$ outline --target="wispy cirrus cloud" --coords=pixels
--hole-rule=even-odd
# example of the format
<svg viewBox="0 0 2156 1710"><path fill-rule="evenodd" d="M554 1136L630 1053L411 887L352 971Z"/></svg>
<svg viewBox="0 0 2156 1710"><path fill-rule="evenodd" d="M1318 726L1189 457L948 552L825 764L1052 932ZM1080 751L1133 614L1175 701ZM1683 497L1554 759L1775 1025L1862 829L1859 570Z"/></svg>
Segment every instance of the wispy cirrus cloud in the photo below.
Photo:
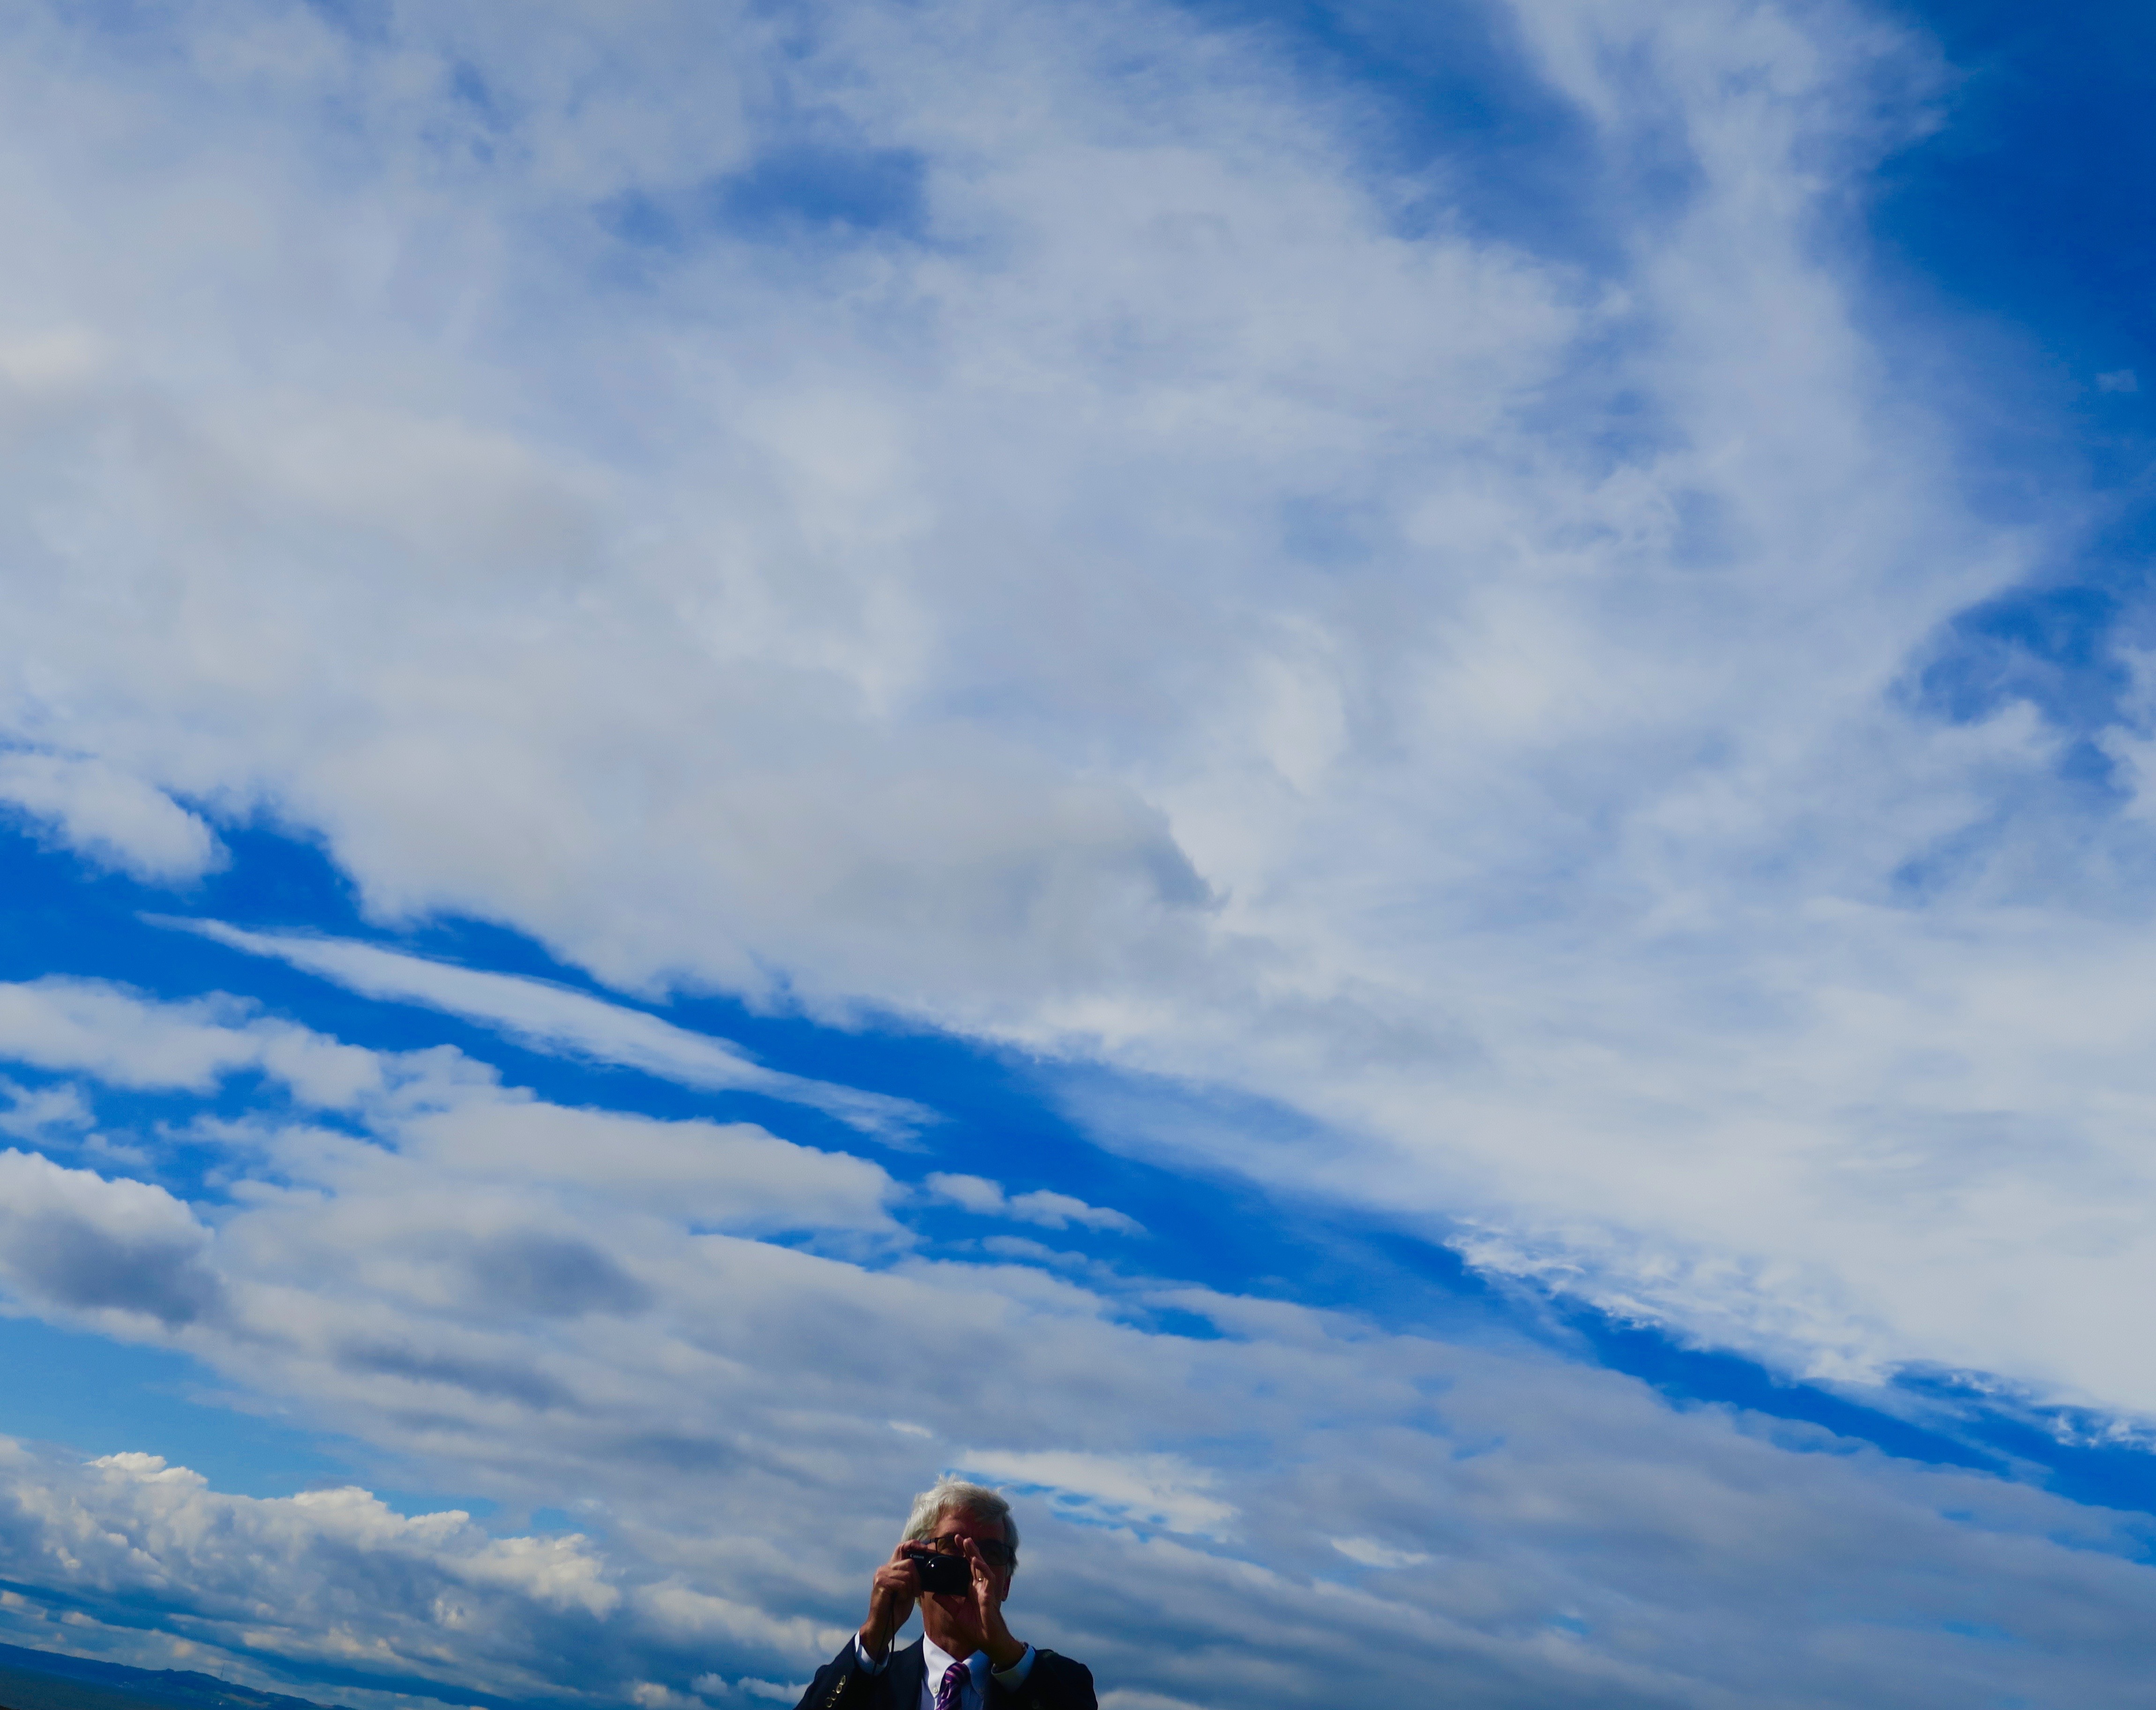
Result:
<svg viewBox="0 0 2156 1710"><path fill-rule="evenodd" d="M765 1069L727 1041L675 1026L654 1015L546 981L475 969L350 940L249 931L215 921L159 918L156 923L189 931L247 953L275 958L372 998L426 1005L494 1028L529 1047L634 1069L706 1090L750 1091L816 1108L891 1143L904 1145L934 1113L911 1101Z"/></svg>
<svg viewBox="0 0 2156 1710"><path fill-rule="evenodd" d="M223 994L174 1003L156 1002L139 990L106 981L50 976L34 981L0 983L0 1047L9 1060L59 1073L85 1074L114 1086L206 1092L237 1071L259 1070L317 1107L339 1107L386 1096L415 1071L413 1064L355 1048L264 1011L250 1000Z"/></svg>
<svg viewBox="0 0 2156 1710"><path fill-rule="evenodd" d="M1036 1190L1010 1195L999 1184L976 1176L936 1172L924 1178L924 1186L934 1195L983 1215L1005 1217L1055 1230L1072 1226L1127 1234L1142 1234L1142 1225L1127 1214L1108 1208L1093 1206L1072 1196L1050 1190Z"/></svg>
<svg viewBox="0 0 2156 1710"><path fill-rule="evenodd" d="M1985 985L2099 993L2139 977L2107 911L2134 906L2140 822L2061 791L2060 736L2026 706L1956 723L1901 687L1942 627L2063 541L1992 525L1964 502L1955 420L1896 365L1932 331L1866 320L1864 252L1833 221L1882 151L1931 126L1937 56L1916 36L1850 8L1592 8L1538 0L1502 14L1491 91L1554 114L1602 245L1467 218L1472 154L1374 152L1352 95L1173 8L810 8L767 86L762 27L706 8L661 8L635 36L567 8L513 33L479 7L404 14L377 40L316 13L185 8L160 16L163 55L131 56L59 11L18 18L6 109L44 165L8 207L38 267L0 293L0 407L20 462L6 734L204 806L309 829L385 922L449 911L508 924L619 989L724 988L831 1018L879 1014L1291 1110L1319 1143L1284 1148L1183 1130L1162 1151L1478 1240L1476 1255L1796 1369L1865 1374L1943 1362L2133 1408L2156 1380L2114 1344L2051 1334L2082 1283L2061 1231L2138 1192L2141 1053L2051 1007L1969 999ZM286 938L277 953L542 1041L712 1086L756 1083L894 1135L919 1114L769 1079L737 1052L619 1005ZM1993 1123L2074 1137L2037 1168L1973 1135ZM1908 1153L1962 1209L1874 1190ZM2021 1310L1964 1309L2009 1253ZM2148 1254L2127 1235L2106 1286L2134 1288ZM132 169L73 118L112 113ZM1102 1138L1151 1148L1170 1110ZM161 289L105 264L121 238ZM350 129L371 166L316 144ZM375 232L396 280L357 259Z"/></svg>

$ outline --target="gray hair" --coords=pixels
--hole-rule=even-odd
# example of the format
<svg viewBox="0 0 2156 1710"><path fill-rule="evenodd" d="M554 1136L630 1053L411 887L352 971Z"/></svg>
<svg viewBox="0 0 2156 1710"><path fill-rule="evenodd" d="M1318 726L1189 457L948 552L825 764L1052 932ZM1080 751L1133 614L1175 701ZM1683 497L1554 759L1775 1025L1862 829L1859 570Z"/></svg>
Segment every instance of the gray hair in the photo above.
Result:
<svg viewBox="0 0 2156 1710"><path fill-rule="evenodd" d="M902 1538L902 1542L925 1542L945 1517L955 1513L981 1521L1000 1521L1006 1540L1015 1559L1019 1545L1018 1528L1008 1502L997 1490L976 1483L947 1476L916 1497Z"/></svg>

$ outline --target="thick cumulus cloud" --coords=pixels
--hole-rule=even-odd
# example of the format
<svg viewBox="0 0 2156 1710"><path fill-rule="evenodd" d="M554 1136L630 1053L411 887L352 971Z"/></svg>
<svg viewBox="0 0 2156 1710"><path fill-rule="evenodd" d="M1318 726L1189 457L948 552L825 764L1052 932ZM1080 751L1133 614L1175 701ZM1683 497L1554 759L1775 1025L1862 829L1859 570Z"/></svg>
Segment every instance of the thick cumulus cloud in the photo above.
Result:
<svg viewBox="0 0 2156 1710"><path fill-rule="evenodd" d="M623 1599L581 1537L494 1538L459 1510L406 1518L357 1488L327 1489L268 1502L215 1493L200 1475L146 1453L122 1452L75 1466L0 1439L0 1533L10 1574L63 1588L59 1608L91 1598L158 1605L168 1631L188 1645L244 1640L249 1648L286 1659L455 1669L469 1687L547 1691L546 1666L559 1658L559 1636L606 1620Z"/></svg>
<svg viewBox="0 0 2156 1710"><path fill-rule="evenodd" d="M1295 74L1280 45L1152 5L703 7L384 7L368 28L270 1L169 8L116 34L64 8L16 9L0 74L0 199L18 263L0 285L0 716L15 807L138 871L182 876L215 857L199 819L264 815L321 836L385 920L449 909L515 924L611 982L716 985L834 1014L875 1007L1283 1104L1330 1132L1323 1147L1278 1144L1168 1105L1123 1111L1101 1133L1427 1220L1476 1258L1804 1369L1866 1378L1911 1359L1995 1371L2057 1395L2156 1409L2156 1354L2092 1303L2136 1300L2150 1282L2148 1055L2128 995L2146 983L2145 824L2077 805L2053 780L2060 738L2026 706L1949 725L1900 687L1938 626L2056 545L1982 526L1960 503L1945 429L1858 313L1860 267L1835 219L1880 154L1928 123L1922 45L1842 6L1516 4L1494 12L1514 75L1570 116L1594 243L1471 220L1455 160L1404 171L1351 99ZM432 1391L499 1369L480 1327L456 1352L346 1324L306 1358ZM628 1302L732 1249L665 1245L620 1275L556 1251L562 1300ZM531 1251L414 1267L446 1280L547 1271ZM580 1333L622 1305L556 1315L566 1397Z"/></svg>
<svg viewBox="0 0 2156 1710"><path fill-rule="evenodd" d="M2148 1523L1991 1477L1897 1461L1824 1432L1711 1408L1675 1410L1637 1382L1504 1342L1476 1347L1110 1267L950 1256L893 1217L903 1200L878 1164L747 1129L550 1106L433 1052L424 1096L232 1121L205 1109L175 1141L218 1149L217 1188L189 1206L147 1183L8 1153L0 1255L12 1304L68 1322L130 1312L131 1333L191 1353L269 1404L359 1440L406 1476L500 1503L491 1528L457 1510L408 1516L354 1487L271 1499L227 1495L144 1448L77 1461L0 1441L0 1624L13 1638L141 1662L204 1666L374 1707L417 1693L708 1707L786 1700L859 1619L863 1582L903 1520L901 1493L953 1468L1014 1487L1027 1538L1013 1610L1028 1636L1087 1660L1120 1706L1317 1706L1354 1696L1479 1706L1956 1706L2000 1695L2124 1702L2146 1677L2156 1586ZM193 1312L178 1273L123 1302L72 1301L33 1268L43 1229L88 1226L183 1256L218 1305ZM141 1004L127 1036L200 1027L199 1006ZM410 1062L383 1059L382 1080L418 1086ZM569 1511L570 1523L527 1528L537 1508ZM98 1133L51 1142L95 1157Z"/></svg>
<svg viewBox="0 0 2156 1710"><path fill-rule="evenodd" d="M131 1180L108 1180L90 1171L64 1168L44 1157L12 1150L0 1152L0 1273L19 1297L49 1310L86 1312L100 1319L140 1317L172 1327L189 1323L215 1308L220 1295L216 1278L204 1263L208 1234L183 1204L157 1186Z"/></svg>

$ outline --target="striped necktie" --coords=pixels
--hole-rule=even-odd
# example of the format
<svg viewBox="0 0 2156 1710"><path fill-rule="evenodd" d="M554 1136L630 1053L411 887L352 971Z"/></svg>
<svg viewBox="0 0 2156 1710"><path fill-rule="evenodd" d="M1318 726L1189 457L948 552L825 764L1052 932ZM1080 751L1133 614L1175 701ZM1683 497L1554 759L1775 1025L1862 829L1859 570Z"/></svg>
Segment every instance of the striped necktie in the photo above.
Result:
<svg viewBox="0 0 2156 1710"><path fill-rule="evenodd" d="M971 1674L968 1664L963 1661L953 1661L944 1671L934 1702L934 1710L957 1710L961 1702L961 1691Z"/></svg>

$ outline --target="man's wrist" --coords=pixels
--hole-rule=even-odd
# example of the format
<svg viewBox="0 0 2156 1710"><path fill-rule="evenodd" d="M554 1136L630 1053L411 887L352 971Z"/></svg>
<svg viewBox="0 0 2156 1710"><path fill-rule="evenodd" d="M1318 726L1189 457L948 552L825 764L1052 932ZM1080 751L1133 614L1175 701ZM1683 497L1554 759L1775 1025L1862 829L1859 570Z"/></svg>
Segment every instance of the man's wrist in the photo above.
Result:
<svg viewBox="0 0 2156 1710"><path fill-rule="evenodd" d="M1000 1672L1013 1667L1024 1658L1028 1647L1024 1642L1016 1640L1007 1630L997 1637L991 1638L983 1648L988 1658L992 1671Z"/></svg>

